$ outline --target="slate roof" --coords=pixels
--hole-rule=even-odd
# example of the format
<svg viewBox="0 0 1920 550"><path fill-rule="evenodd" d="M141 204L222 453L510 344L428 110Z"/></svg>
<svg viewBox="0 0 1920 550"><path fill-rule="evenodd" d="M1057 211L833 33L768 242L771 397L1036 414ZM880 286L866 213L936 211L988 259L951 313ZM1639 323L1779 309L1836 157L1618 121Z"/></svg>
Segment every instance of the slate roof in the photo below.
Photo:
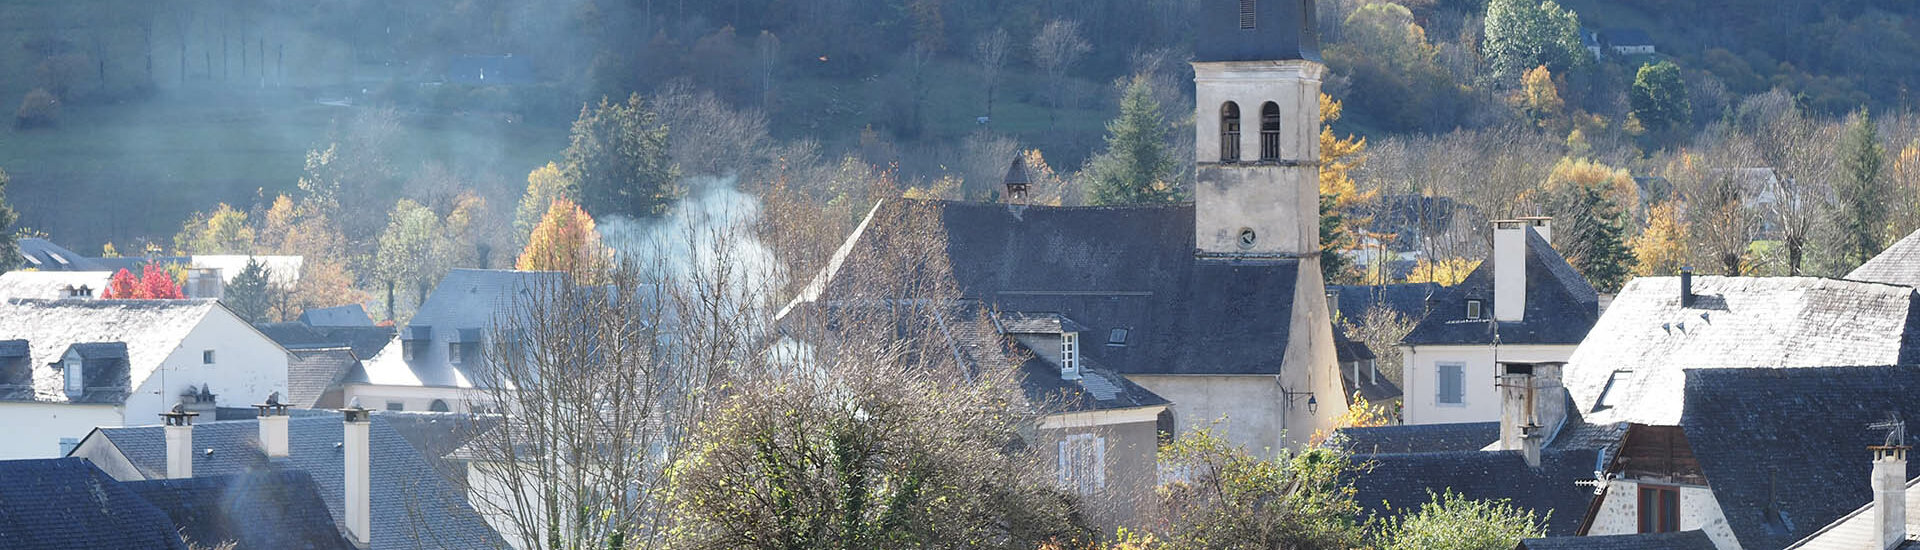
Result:
<svg viewBox="0 0 1920 550"><path fill-rule="evenodd" d="M1912 287L1920 287L1920 231L1916 231L1893 244L1876 256L1846 275L1846 279L1852 280L1902 285Z"/></svg>
<svg viewBox="0 0 1920 550"><path fill-rule="evenodd" d="M289 357L287 377L288 390L286 403L295 408L313 408L329 390L334 389L359 362L349 347L309 348L289 349Z"/></svg>
<svg viewBox="0 0 1920 550"><path fill-rule="evenodd" d="M208 549L228 541L236 543L235 550L352 550L354 546L341 535L319 493L319 487L313 478L301 471L258 471L232 475L178 479L128 482L126 486L165 513L184 538Z"/></svg>
<svg viewBox="0 0 1920 550"><path fill-rule="evenodd" d="M1815 532L1871 501L1869 446L1884 444L1885 433L1867 429L1868 424L1885 420L1891 412L1910 422L1920 416L1920 366L1874 366L1866 367L1798 368L1690 369L1684 372L1685 414L1679 421L1734 535L1745 548L1783 548ZM1779 511L1786 521L1767 521L1770 509Z"/></svg>
<svg viewBox="0 0 1920 550"><path fill-rule="evenodd" d="M1497 326L1499 341L1504 344L1534 344L1565 345L1580 344L1599 317L1597 292L1535 231L1528 227L1526 265L1526 304L1521 322L1494 322L1495 301L1494 272L1495 259L1486 260L1459 284L1446 288L1437 295L1432 310L1402 341L1410 345L1480 345L1493 343ZM1467 300L1482 300L1480 320L1467 319Z"/></svg>
<svg viewBox="0 0 1920 550"><path fill-rule="evenodd" d="M1412 194L1382 195L1375 205L1367 208L1363 214L1369 219L1368 230L1373 233L1386 236L1393 251L1409 252L1418 250L1427 237L1437 237L1455 228L1483 228L1488 226L1489 220L1476 208L1449 197Z"/></svg>
<svg viewBox="0 0 1920 550"><path fill-rule="evenodd" d="M1824 366L1913 362L1920 308L1913 308L1914 294L1908 287L1818 278L1693 277L1694 307L1680 307L1679 277L1636 278L1622 290L1584 344L1575 350L1563 371L1563 383L1588 422L1605 424L1622 421L1653 425L1677 425L1682 414L1683 369Z"/></svg>
<svg viewBox="0 0 1920 550"><path fill-rule="evenodd" d="M283 322L279 323L256 323L255 328L288 350L348 347L357 358L371 358L395 338L396 330L390 326L315 326L300 322Z"/></svg>
<svg viewBox="0 0 1920 550"><path fill-rule="evenodd" d="M544 286L564 281L565 273L527 271L454 269L444 278L408 322L408 333L430 336L416 361L405 361L401 337L392 338L381 351L366 360L348 376L347 381L380 385L445 387L473 387L472 382L477 376L478 360L455 366L449 361L447 344L460 338L462 329L488 329L503 315L514 314L517 301Z"/></svg>
<svg viewBox="0 0 1920 550"><path fill-rule="evenodd" d="M24 262L21 267L43 271L101 271L105 269L97 262L42 238L20 238L18 242L18 249Z"/></svg>
<svg viewBox="0 0 1920 550"><path fill-rule="evenodd" d="M69 298L67 287L86 287L96 297L103 293L114 273L103 271L11 271L0 275L0 300L19 298L53 300Z"/></svg>
<svg viewBox="0 0 1920 550"><path fill-rule="evenodd" d="M953 308L945 325L949 343L971 356L964 359L971 363L978 357L975 342L987 341L974 332L986 326L998 331L993 337L1012 347L1012 351L1028 358L1020 365L1020 383L1024 396L1046 414L1053 414L1127 409L1169 405L1169 401L1086 357L1086 348L1102 344L1082 336L1081 379L1066 380L1060 373L1060 366L1011 337L1015 334L1049 333L1045 330L1024 332L1011 329L1010 321L1031 320L1044 326L1053 326L1052 334L1058 334L1060 327L1085 331L1071 320L1057 314L1038 315L1001 313L990 317L991 325L977 323L985 313L985 307L976 301L968 301Z"/></svg>
<svg viewBox="0 0 1920 550"><path fill-rule="evenodd" d="M1098 335L1119 327L1129 329L1127 346L1083 345L1084 356L1119 374L1278 374L1287 347L1299 260L1195 259L1194 206L1064 207L1029 206L1013 209L1003 205L941 201L888 200L878 204L797 303L816 299L838 282L838 272L857 272L880 234L891 229L874 220L899 219L906 208L932 208L947 232L947 255L964 298L979 300L1001 311L1060 312Z"/></svg>
<svg viewBox="0 0 1920 550"><path fill-rule="evenodd" d="M1431 424L1427 425L1403 425L1341 429L1337 432L1344 436L1344 448L1354 454L1390 454L1479 451L1496 442L1499 437L1499 422L1485 422L1480 423Z"/></svg>
<svg viewBox="0 0 1920 550"><path fill-rule="evenodd" d="M1683 532L1595 536L1576 536L1525 539L1517 546L1517 550L1716 550L1715 546L1704 530L1681 531Z"/></svg>
<svg viewBox="0 0 1920 550"><path fill-rule="evenodd" d="M1839 519L1816 531L1787 549L1792 550L1850 550L1873 547L1878 535L1875 525L1874 502L1869 502ZM1920 509L1920 479L1907 482L1905 502L1908 510ZM1910 535L1920 534L1920 514L1908 513L1906 517L1907 531ZM1910 540L1902 548L1920 548L1920 543Z"/></svg>
<svg viewBox="0 0 1920 550"><path fill-rule="evenodd" d="M1574 535L1594 497L1592 488L1580 486L1575 482L1595 479L1596 453L1591 450L1547 450L1542 452L1540 469L1530 469L1519 451L1481 451L1359 455L1353 457L1354 464L1362 465L1352 478L1356 501L1368 514L1378 517L1389 517L1416 510L1431 500L1430 495L1450 490L1471 499L1508 499L1516 507L1534 511L1538 517L1551 512L1546 531L1549 536Z"/></svg>
<svg viewBox="0 0 1920 550"><path fill-rule="evenodd" d="M175 526L162 511L85 460L78 458L0 461L0 548L23 550L88 548L140 550L186 550L187 546L175 531Z"/></svg>
<svg viewBox="0 0 1920 550"><path fill-rule="evenodd" d="M506 543L467 502L463 491L443 478L432 463L399 432L385 413L375 412L370 431L372 526L373 549L436 547L469 548L505 548ZM220 421L196 424L192 434L195 449L213 449L213 454L194 453L195 476L220 476L267 470L277 471L296 470L310 474L337 527L343 529L343 455L337 444L343 440L343 421L338 415L289 417L289 458L269 461L259 446L256 421ZM160 426L99 428L88 438L103 437L123 454L133 467L148 479L164 478L166 464L164 435Z"/></svg>
<svg viewBox="0 0 1920 550"><path fill-rule="evenodd" d="M1637 28L1611 28L1598 31L1599 40L1612 47L1621 47L1653 45L1651 36L1644 30Z"/></svg>
<svg viewBox="0 0 1920 550"><path fill-rule="evenodd" d="M0 340L27 340L30 350L36 401L67 402L61 371L52 367L74 344L123 343L128 367L128 388L138 388L179 345L181 341L217 304L211 300L46 300L14 299L0 303Z"/></svg>
<svg viewBox="0 0 1920 550"><path fill-rule="evenodd" d="M299 322L316 327L369 327L375 325L364 307L358 303L340 306L305 310L299 318Z"/></svg>

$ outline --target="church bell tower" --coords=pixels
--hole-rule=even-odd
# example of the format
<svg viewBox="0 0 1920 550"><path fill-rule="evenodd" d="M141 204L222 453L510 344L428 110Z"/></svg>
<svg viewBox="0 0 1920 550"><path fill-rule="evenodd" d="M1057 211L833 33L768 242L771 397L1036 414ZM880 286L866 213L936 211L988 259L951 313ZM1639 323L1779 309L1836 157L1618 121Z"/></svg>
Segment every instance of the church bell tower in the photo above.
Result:
<svg viewBox="0 0 1920 550"><path fill-rule="evenodd" d="M1325 66L1320 62L1314 0L1203 0L1201 10L1194 66L1196 87L1196 252L1203 257L1293 258L1310 257L1319 251L1319 93Z"/></svg>

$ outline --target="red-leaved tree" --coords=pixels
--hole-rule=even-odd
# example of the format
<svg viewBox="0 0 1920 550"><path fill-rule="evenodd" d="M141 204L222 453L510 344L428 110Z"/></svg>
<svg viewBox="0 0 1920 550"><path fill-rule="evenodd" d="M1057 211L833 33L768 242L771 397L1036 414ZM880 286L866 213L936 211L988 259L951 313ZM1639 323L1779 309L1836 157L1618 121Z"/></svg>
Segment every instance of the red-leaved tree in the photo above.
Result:
<svg viewBox="0 0 1920 550"><path fill-rule="evenodd" d="M142 279L135 297L139 299L185 299L185 295L168 270L162 266L150 262L142 267Z"/></svg>
<svg viewBox="0 0 1920 550"><path fill-rule="evenodd" d="M113 275L102 297L106 299L133 299L138 293L139 281L131 272L123 268Z"/></svg>

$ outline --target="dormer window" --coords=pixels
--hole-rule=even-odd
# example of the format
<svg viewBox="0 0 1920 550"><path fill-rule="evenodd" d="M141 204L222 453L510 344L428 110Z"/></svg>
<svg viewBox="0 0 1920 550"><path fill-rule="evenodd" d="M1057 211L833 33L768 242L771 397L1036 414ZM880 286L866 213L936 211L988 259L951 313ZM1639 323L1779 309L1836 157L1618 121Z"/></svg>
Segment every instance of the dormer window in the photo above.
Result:
<svg viewBox="0 0 1920 550"><path fill-rule="evenodd" d="M448 345L448 354L449 362L455 364L461 364L464 360L464 355L463 350L465 344L458 342L450 342Z"/></svg>
<svg viewBox="0 0 1920 550"><path fill-rule="evenodd" d="M63 361L63 373L66 393L70 396L76 396L85 392L83 365L84 361L78 354L69 354Z"/></svg>
<svg viewBox="0 0 1920 550"><path fill-rule="evenodd" d="M1126 328L1115 328L1110 331L1109 341L1107 343L1108 346L1126 346L1130 330Z"/></svg>
<svg viewBox="0 0 1920 550"><path fill-rule="evenodd" d="M1081 378L1078 348L1078 332L1064 332L1061 336L1062 347L1061 364L1061 375L1063 379L1074 380Z"/></svg>
<svg viewBox="0 0 1920 550"><path fill-rule="evenodd" d="M1475 299L1466 301L1466 318L1469 320L1478 320L1482 318L1483 314L1483 301Z"/></svg>

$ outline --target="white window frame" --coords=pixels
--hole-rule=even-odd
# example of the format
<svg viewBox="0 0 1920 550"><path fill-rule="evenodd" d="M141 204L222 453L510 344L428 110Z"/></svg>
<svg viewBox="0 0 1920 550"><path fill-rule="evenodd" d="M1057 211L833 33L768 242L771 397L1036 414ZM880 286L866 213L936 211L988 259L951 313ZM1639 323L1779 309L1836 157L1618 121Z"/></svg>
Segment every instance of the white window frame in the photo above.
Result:
<svg viewBox="0 0 1920 550"><path fill-rule="evenodd" d="M71 355L63 361L63 370L65 390L68 394L79 394L84 392L84 361L76 355Z"/></svg>
<svg viewBox="0 0 1920 550"><path fill-rule="evenodd" d="M1466 317L1470 320L1476 320L1483 319L1485 306L1483 300L1474 299L1466 301Z"/></svg>
<svg viewBox="0 0 1920 550"><path fill-rule="evenodd" d="M459 342L449 342L447 347L449 363L454 364L463 364L465 358L464 355L463 343Z"/></svg>
<svg viewBox="0 0 1920 550"><path fill-rule="evenodd" d="M1061 337L1062 347L1061 365L1063 378L1079 378L1080 362L1076 332L1064 332Z"/></svg>
<svg viewBox="0 0 1920 550"><path fill-rule="evenodd" d="M1435 367L1435 388L1436 404L1440 406L1457 407L1462 407L1466 405L1465 396L1465 362L1436 362ZM1457 398L1453 401L1448 401L1447 384L1449 369L1456 375L1455 379L1456 391L1452 397Z"/></svg>
<svg viewBox="0 0 1920 550"><path fill-rule="evenodd" d="M1105 438L1094 434L1073 434L1065 437L1058 442L1057 467L1057 478L1060 486L1086 496L1104 489L1106 479Z"/></svg>

